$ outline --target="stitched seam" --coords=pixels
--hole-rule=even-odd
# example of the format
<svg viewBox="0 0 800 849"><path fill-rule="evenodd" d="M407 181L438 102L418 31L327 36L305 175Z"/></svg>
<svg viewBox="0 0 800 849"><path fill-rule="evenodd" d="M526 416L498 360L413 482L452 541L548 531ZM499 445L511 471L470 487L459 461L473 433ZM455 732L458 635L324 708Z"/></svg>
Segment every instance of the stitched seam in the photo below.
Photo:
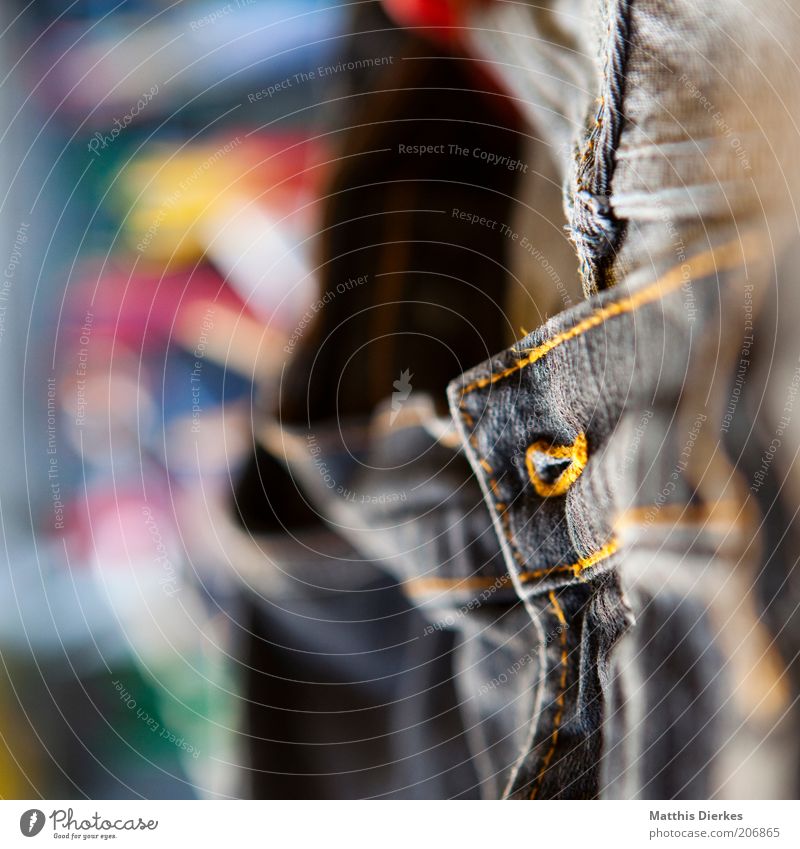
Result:
<svg viewBox="0 0 800 849"><path fill-rule="evenodd" d="M645 305L663 298L686 283L685 264L674 267L652 283L635 293L598 309L592 314L575 325L532 349L514 365L487 377L477 379L462 389L462 404L466 395L476 390L493 384L535 363L556 347L604 323L611 318L631 312ZM692 266L699 265L697 269L692 269L695 274L703 275L734 266L742 258L742 240L735 240L715 249L711 249L694 257L689 261ZM465 411L461 412L469 417L468 423L474 423L474 418Z"/></svg>
<svg viewBox="0 0 800 849"><path fill-rule="evenodd" d="M625 90L626 68L630 51L630 22L631 0L609 0L607 27L604 64L602 72L601 92L592 125L582 150L575 153L574 188L569 198L570 210L570 234L578 255L580 273L585 294L590 295L606 287L607 270L611 259L619 244L624 224L616 217L610 203L611 184L616 166L616 154L624 121L622 107Z"/></svg>
<svg viewBox="0 0 800 849"><path fill-rule="evenodd" d="M465 423L472 429L475 425L475 418L463 408L466 395L476 390L493 384L537 362L558 346L602 324L611 318L631 312L647 304L661 299L682 286L685 280L685 264L673 267L651 284L633 294L598 309L590 316L531 350L513 366L485 378L477 379L463 388L459 404L459 410ZM753 243L753 238L742 237L717 248L712 248L693 257L690 261L693 272L702 276L732 267L742 261L746 246L742 242ZM571 565L519 573L519 578L523 583L551 574L571 572L578 578L585 570L607 558L618 550L618 540L614 537L600 549ZM514 558L522 566L526 562L517 548L511 529L505 503L495 500L494 506L499 515L504 534ZM480 455L477 437L473 430L468 439L476 454ZM497 497L497 483L493 476L488 482L492 491ZM480 465L485 461L490 474L495 475L492 467L485 458L479 458Z"/></svg>
<svg viewBox="0 0 800 849"><path fill-rule="evenodd" d="M553 574L572 572L575 577L580 577L583 572L611 556L619 550L619 540L614 536L609 542L595 552L580 559L572 564L523 572L517 576L522 583Z"/></svg>
<svg viewBox="0 0 800 849"><path fill-rule="evenodd" d="M645 524L660 524L669 523L679 525L691 525L703 522L723 523L737 525L746 523L743 516L743 504L732 499L704 504L690 504L640 505L632 507L618 515L615 524L618 529L634 525ZM650 515L652 511L656 511L654 515Z"/></svg>
<svg viewBox="0 0 800 849"><path fill-rule="evenodd" d="M571 564L518 572L518 579L524 583L555 574L572 573L574 577L580 578L583 572L613 555L619 549L619 541L615 536L601 548ZM406 581L405 585L409 590L424 593L428 587L429 591L455 589L483 589L498 583L505 584L511 576L504 575L493 578L488 577L456 578L422 578ZM503 507L503 510L498 510L504 534L518 563L524 565L525 561L515 544L504 505L495 504L495 508Z"/></svg>
<svg viewBox="0 0 800 849"><path fill-rule="evenodd" d="M579 578L582 572L613 555L619 549L619 541L613 537L607 544L592 554L580 559L572 564L521 572L517 576L522 583L554 574L570 573ZM449 578L441 577L412 579L404 583L407 588L414 588L423 593L428 585L433 592L437 588L444 590L456 588L473 589L481 589L499 584L503 585L511 579L509 575L494 577Z"/></svg>
<svg viewBox="0 0 800 849"><path fill-rule="evenodd" d="M521 555L515 546L506 511L506 504L500 500L497 482L494 476L494 469L485 458L480 458L480 465L489 474L488 483L494 497L494 507L499 517L504 534L517 562L524 566L524 561ZM479 453L476 434L472 433L469 438L470 443L476 452Z"/></svg>
<svg viewBox="0 0 800 849"><path fill-rule="evenodd" d="M515 543L513 534L510 525L510 519L506 510L503 510L500 514L500 519L504 534L508 542L515 560L524 569L526 562Z"/></svg>
<svg viewBox="0 0 800 849"><path fill-rule="evenodd" d="M566 619L553 590L549 594L550 603L561 628L561 675L559 683L559 691L557 699L557 708L553 724L549 749L542 762L541 768L529 798L533 801L540 790L545 774L549 767L557 746L559 734L565 706L568 663L567 638L567 626Z"/></svg>
<svg viewBox="0 0 800 849"><path fill-rule="evenodd" d="M547 575L571 572L578 579L585 570L607 558L618 550L618 542L616 538L612 538L607 544L595 552L580 559L576 563L532 571L521 571L518 575L519 580L524 583ZM494 477L489 477L488 483L494 496L494 507L499 517L503 532L514 558L524 568L526 562L516 544L511 528L506 504L498 500L499 495L497 482ZM479 465L491 475L494 475L494 469L485 458L480 458ZM478 452L477 438L474 433L469 436L470 445ZM566 450L563 446L559 447L548 446L551 453ZM583 465L587 462L584 458Z"/></svg>
<svg viewBox="0 0 800 849"><path fill-rule="evenodd" d="M420 579L404 582L413 594L415 587L417 592L425 592L426 586L443 588L443 590L462 587L466 589L483 589L493 586L499 582L506 583L511 577L507 574L496 578L487 578L479 577L455 579L442 578ZM520 563L524 563L513 542L505 511L506 505L499 500L499 494L493 468L485 458L481 458L480 465L491 477L487 480L495 498L494 505L501 519L501 523L509 545ZM469 440L474 449L478 451L477 440L474 433L470 435Z"/></svg>
<svg viewBox="0 0 800 849"><path fill-rule="evenodd" d="M440 589L445 590L460 589L469 590L488 589L496 586L500 588L509 582L510 576L507 574L495 577L480 577L454 578L438 577L410 579L404 582L405 587L414 593L435 592Z"/></svg>

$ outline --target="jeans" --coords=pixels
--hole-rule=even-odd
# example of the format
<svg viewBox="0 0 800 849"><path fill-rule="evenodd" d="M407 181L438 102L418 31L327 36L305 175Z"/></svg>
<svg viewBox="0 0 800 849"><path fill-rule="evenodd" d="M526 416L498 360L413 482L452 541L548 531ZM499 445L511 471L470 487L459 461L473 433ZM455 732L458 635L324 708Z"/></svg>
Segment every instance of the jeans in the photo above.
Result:
<svg viewBox="0 0 800 849"><path fill-rule="evenodd" d="M375 121L367 135L353 133L331 207L322 292L361 274L368 283L332 300L293 356L277 413L263 428L263 444L289 469L296 484L335 533L395 578L429 624L421 635L454 631L450 665L465 733L483 796L494 798L714 798L797 796L798 582L791 571L797 551L794 454L800 444L794 412L800 366L792 346L798 306L792 277L797 171L793 159L798 73L790 61L798 42L798 24L779 2L717 8L681 0L552 0L543 4L476 3L467 40L491 83L455 104L453 75L474 81L464 60L417 60L378 87L363 112ZM501 352L501 341L518 335L510 313L539 317L538 328ZM411 142L445 150L411 159L403 152ZM553 181L562 185L563 212L553 208ZM379 171L358 156L381 149Z"/></svg>

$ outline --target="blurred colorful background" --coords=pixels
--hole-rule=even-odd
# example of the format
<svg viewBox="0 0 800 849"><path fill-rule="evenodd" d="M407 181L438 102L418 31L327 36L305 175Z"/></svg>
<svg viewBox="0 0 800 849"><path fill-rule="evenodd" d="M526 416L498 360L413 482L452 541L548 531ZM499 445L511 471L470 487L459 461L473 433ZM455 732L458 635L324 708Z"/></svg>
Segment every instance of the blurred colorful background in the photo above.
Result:
<svg viewBox="0 0 800 849"><path fill-rule="evenodd" d="M37 0L0 3L0 89L2 124L2 256L6 259L0 291L2 434L0 598L0 797L223 797L249 794L240 751L242 719L235 630L242 578L227 567L231 540L224 538L231 489L254 449L252 411L279 377L286 334L314 297L313 242L319 220L319 192L328 171L329 136L341 86L361 65L349 61L345 41L347 6L330 0Z"/></svg>

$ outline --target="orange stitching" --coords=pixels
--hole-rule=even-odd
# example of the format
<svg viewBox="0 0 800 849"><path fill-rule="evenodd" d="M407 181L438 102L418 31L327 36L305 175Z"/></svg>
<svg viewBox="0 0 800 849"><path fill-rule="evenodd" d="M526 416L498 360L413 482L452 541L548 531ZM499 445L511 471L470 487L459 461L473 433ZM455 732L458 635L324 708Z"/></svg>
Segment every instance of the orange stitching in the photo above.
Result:
<svg viewBox="0 0 800 849"><path fill-rule="evenodd" d="M500 521L506 538L508 542L515 560L522 566L525 567L525 562L514 541L510 526L510 518L508 512L501 512L499 515ZM495 508L497 508L497 504L495 503Z"/></svg>
<svg viewBox="0 0 800 849"><path fill-rule="evenodd" d="M644 305L658 300L682 286L685 280L685 263L679 267L673 267L653 283L632 295L598 309L590 316L531 350L512 366L485 378L477 379L463 388L459 405L462 417L469 427L474 426L475 420L464 408L465 396L474 390L491 385L533 364L563 343L579 336L613 317L633 311ZM747 236L717 248L708 250L692 258L689 262L700 267L692 269L695 274L705 275L735 265L739 258L744 256L748 248L760 246L754 236ZM520 573L520 581L534 580L547 574L572 571L578 578L583 570L613 554L618 549L618 542L614 539L609 543L591 555L569 566ZM513 555L520 564L525 562L515 544L510 529L504 504L500 509L500 518ZM472 432L469 437L470 444L479 453L476 434Z"/></svg>
<svg viewBox="0 0 800 849"><path fill-rule="evenodd" d="M542 577L563 572L572 572L576 578L588 569L611 556L619 550L619 541L613 537L608 543L592 554L582 558L573 564L547 568L533 571L522 572L518 576L519 580L524 583Z"/></svg>
<svg viewBox="0 0 800 849"><path fill-rule="evenodd" d="M630 296L600 308L590 316L529 351L527 355L512 366L488 377L477 379L462 389L462 397L473 391L493 384L536 362L552 350L565 342L582 335L587 331L602 324L609 319L635 310L642 306L660 299L683 285L687 281L683 266L674 267L653 283ZM705 275L736 264L732 252L736 248L736 259L741 258L745 251L742 242L755 240L744 237L718 248L706 251L693 258L690 263L699 265L699 269L693 269L695 274Z"/></svg>
<svg viewBox="0 0 800 849"><path fill-rule="evenodd" d="M744 505L731 499L704 504L690 504L638 505L620 513L616 518L615 527L621 529L645 522L649 524L671 523L678 525L689 525L699 523L724 523L730 525L745 525L746 521L743 515Z"/></svg>
<svg viewBox="0 0 800 849"><path fill-rule="evenodd" d="M515 557L520 564L524 566L524 561L520 553L517 551L511 534L508 517L505 512L506 504L499 500L498 484L494 477L490 477L488 482L495 499L494 502L494 507L500 518L504 533ZM492 476L494 472L492 467L485 458L479 458L479 462L482 468ZM473 433L470 437L470 441L477 452L478 449L476 435Z"/></svg>
<svg viewBox="0 0 800 849"><path fill-rule="evenodd" d="M507 574L495 577L483 577L479 576L462 578L456 578L436 577L411 579L403 583L407 591L414 595L454 589L473 590L489 589L496 586L503 586L510 580L510 576Z"/></svg>
<svg viewBox="0 0 800 849"><path fill-rule="evenodd" d="M507 574L496 577L484 577L480 576L460 578L433 577L412 579L404 582L404 586L413 594L453 589L476 590L494 586L498 584L505 585L511 577ZM613 539L592 555L587 556L572 564L519 573L518 577L522 583L542 577L565 572L571 572L578 578L582 572L610 556L618 550L618 541ZM514 553L521 562L521 556L514 546L510 536L510 531L506 526L505 530Z"/></svg>
<svg viewBox="0 0 800 849"><path fill-rule="evenodd" d="M528 475L537 493L544 498L564 495L582 473L588 460L587 442L585 434L581 432L576 437L573 444L568 446L554 446L543 439L532 444L527 448L525 458ZM555 459L568 459L572 461L570 466L565 469L554 482L548 483L542 480L535 467L534 455L538 453L545 454Z"/></svg>
<svg viewBox="0 0 800 849"><path fill-rule="evenodd" d="M557 698L557 710L554 720L550 747L542 762L542 766L529 798L533 800L541 788L544 776L549 767L557 746L560 728L564 712L567 678L568 662L567 639L567 626L566 619L553 590L548 595L561 629L561 675L559 685L559 694Z"/></svg>
<svg viewBox="0 0 800 849"><path fill-rule="evenodd" d="M491 385L535 363L561 344L579 336L613 317L633 311L644 305L656 301L682 286L685 279L684 265L672 268L653 283L634 294L599 309L590 316L531 350L514 365L488 377L477 379L463 388L459 405L462 416L469 427L474 423L474 419L463 407L466 395L476 389ZM749 244L757 245L754 237L744 237L740 240L730 242L719 248L708 250L692 258L691 263L700 266L692 270L696 274L707 274L735 265L734 260L743 257ZM613 539L602 548L573 565L520 573L520 581L534 580L547 574L571 571L578 577L586 569L613 554L618 548L617 540ZM504 531L514 556L520 563L524 561L513 540L506 512L499 512ZM477 438L474 432L469 437L470 444L478 452Z"/></svg>

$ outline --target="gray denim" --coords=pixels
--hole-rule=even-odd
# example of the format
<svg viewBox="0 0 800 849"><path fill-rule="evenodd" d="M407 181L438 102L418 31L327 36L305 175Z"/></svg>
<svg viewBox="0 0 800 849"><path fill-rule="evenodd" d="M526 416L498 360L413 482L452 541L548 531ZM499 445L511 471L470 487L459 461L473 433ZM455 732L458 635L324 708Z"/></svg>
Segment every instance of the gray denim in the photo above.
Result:
<svg viewBox="0 0 800 849"><path fill-rule="evenodd" d="M776 545L792 528L746 459L781 453L764 445L764 434L791 428L792 377L774 380L777 404L764 404L763 383L735 378L749 358L771 348L770 319L761 306L786 288L787 250L797 236L791 201L798 176L790 155L799 74L788 59L799 42L795 14L776 4L723 6L624 0L606 3L495 4L479 11L471 34L549 144L563 177L568 230L588 301L563 313L503 354L456 380L448 393L473 466L491 506L508 567L532 617L554 631L566 621L563 638L550 644L542 671L537 732L509 791L514 797L684 797L797 795L796 724L792 724L797 621L790 582L792 547ZM786 475L798 443L787 440L772 476ZM547 481L582 466L568 487L548 492ZM775 598L788 596L781 615L774 616Z"/></svg>
<svg viewBox="0 0 800 849"><path fill-rule="evenodd" d="M390 403L359 420L267 425L263 442L280 457L326 522L362 555L392 573L435 631L455 631L452 668L464 728L484 796L519 798L674 798L797 797L796 758L800 587L792 569L798 548L795 397L800 378L795 331L799 305L793 291L797 170L792 159L800 75L792 60L800 40L795 11L775 2L714 5L680 0L553 0L477 5L470 34L473 51L512 94L527 123L533 161L549 160L529 180L554 172L563 185L564 218L556 219L549 199L536 217L536 195L508 208L510 232L527 232L539 257L514 255L509 265L539 264L524 284L532 315L553 309L551 282L564 281L563 309L517 343L452 380L447 394L457 436L433 399L418 398L396 417Z"/></svg>

